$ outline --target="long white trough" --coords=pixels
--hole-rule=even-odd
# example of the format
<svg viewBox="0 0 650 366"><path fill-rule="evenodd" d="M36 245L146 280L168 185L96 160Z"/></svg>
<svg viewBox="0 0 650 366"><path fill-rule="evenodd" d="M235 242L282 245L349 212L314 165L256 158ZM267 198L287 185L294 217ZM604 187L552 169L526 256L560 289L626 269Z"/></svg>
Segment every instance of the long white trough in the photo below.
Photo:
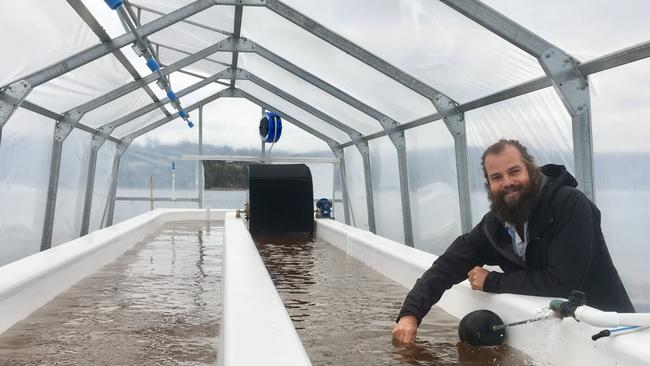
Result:
<svg viewBox="0 0 650 366"><path fill-rule="evenodd" d="M0 334L51 300L60 293L121 255L127 250L166 223L174 221L212 221L216 220L223 221L227 210L187 209L157 209L82 237L0 267L0 330Z"/></svg>
<svg viewBox="0 0 650 366"><path fill-rule="evenodd" d="M219 361L221 365L311 365L307 355L243 221L227 210L160 209L139 216L48 250L0 267L0 334L83 278L95 272L169 221L223 220L225 224L223 271L223 314L221 322ZM540 365L650 365L650 330L644 330L592 341L591 336L603 329L568 319L555 318L508 329L506 343L526 353ZM436 256L331 220L319 219L316 226L316 235L370 266L384 275L409 288L431 264ZM497 295L474 291L465 282L455 286L444 295L438 305L447 312L459 318L476 309L489 309L500 315L506 323L532 318L550 302L550 298L503 294Z"/></svg>
<svg viewBox="0 0 650 366"><path fill-rule="evenodd" d="M650 365L650 330L646 329L634 332L592 341L590 337L603 329L580 323L570 318L553 318L548 320L514 327L507 329L506 343L522 351L532 357L536 363L543 365ZM317 236L332 244L386 276L408 288L412 287L416 280L435 260L436 256L361 230L330 220L317 220ZM487 309L496 313L507 323L533 318L543 308L549 305L551 298L506 294L491 294L471 290L470 284L466 281L455 286L445 294L437 305L447 312L460 319L469 312L480 309Z"/></svg>

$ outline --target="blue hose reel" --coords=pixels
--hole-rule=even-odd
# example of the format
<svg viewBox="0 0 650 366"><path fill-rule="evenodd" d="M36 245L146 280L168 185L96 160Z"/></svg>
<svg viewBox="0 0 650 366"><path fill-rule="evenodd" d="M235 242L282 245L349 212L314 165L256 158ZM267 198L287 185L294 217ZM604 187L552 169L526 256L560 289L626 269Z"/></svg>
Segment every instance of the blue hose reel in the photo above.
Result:
<svg viewBox="0 0 650 366"><path fill-rule="evenodd" d="M259 127L259 133L261 138L263 142L269 143L273 143L277 142L280 138L282 130L282 122L281 118L279 114L275 112L265 112L260 122Z"/></svg>

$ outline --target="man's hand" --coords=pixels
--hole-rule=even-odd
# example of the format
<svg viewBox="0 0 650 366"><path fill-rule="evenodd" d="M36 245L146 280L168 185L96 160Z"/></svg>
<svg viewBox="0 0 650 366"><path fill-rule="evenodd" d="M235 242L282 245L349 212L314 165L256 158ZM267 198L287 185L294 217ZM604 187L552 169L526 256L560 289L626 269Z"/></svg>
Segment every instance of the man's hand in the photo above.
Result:
<svg viewBox="0 0 650 366"><path fill-rule="evenodd" d="M475 266L468 274L468 279L470 283L473 290L483 290L484 283L487 276L490 272L481 267Z"/></svg>
<svg viewBox="0 0 650 366"><path fill-rule="evenodd" d="M412 344L414 343L417 331L417 317L410 315L403 315L399 320L392 330L393 340L403 344Z"/></svg>

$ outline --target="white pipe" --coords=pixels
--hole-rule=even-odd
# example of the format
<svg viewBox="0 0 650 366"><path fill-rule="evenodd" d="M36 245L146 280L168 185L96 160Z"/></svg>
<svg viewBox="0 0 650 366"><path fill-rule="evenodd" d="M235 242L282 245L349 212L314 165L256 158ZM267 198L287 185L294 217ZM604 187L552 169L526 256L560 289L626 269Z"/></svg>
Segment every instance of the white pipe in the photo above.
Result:
<svg viewBox="0 0 650 366"><path fill-rule="evenodd" d="M606 312L586 306L580 306L575 311L575 318L578 320L597 327L637 326L650 326L650 313L628 313Z"/></svg>

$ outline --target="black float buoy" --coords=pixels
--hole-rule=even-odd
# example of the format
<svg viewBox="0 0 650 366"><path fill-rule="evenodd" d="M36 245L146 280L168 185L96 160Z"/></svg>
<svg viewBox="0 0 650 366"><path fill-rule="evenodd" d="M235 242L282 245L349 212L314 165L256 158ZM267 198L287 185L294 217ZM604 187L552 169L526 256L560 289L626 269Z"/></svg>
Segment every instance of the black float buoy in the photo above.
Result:
<svg viewBox="0 0 650 366"><path fill-rule="evenodd" d="M499 328L495 330L495 328L504 324L501 318L494 312L487 310L477 310L469 313L461 319L458 329L458 334L461 341L474 346L493 346L502 344L505 338L505 328Z"/></svg>

